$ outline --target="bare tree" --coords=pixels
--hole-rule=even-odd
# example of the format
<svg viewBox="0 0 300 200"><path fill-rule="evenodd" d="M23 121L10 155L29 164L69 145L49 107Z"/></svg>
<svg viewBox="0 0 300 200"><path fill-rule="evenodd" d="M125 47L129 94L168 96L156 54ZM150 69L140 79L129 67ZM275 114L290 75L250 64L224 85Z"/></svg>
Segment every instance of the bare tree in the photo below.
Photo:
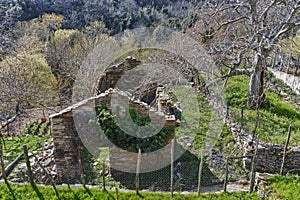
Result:
<svg viewBox="0 0 300 200"><path fill-rule="evenodd" d="M274 59L278 53L278 43L283 39L294 35L300 24L300 2L296 0L249 0L237 1L206 1L200 5L197 17L198 22L192 29L193 35L203 42L220 67L226 66L228 69L223 77L219 79L225 79L231 76L241 74L246 74L250 76L250 80L248 98L247 104L253 108L258 108L263 106L265 101L264 86L264 74L268 66L272 66Z"/></svg>
<svg viewBox="0 0 300 200"><path fill-rule="evenodd" d="M107 34L91 33L93 31L90 29L86 34L77 30L57 30L54 34L53 38L49 42L47 49L47 60L58 82L58 89L60 100L62 105L67 105L71 103L72 99L72 90L73 84L76 78L77 73L82 63L91 50L97 46L101 40L107 37Z"/></svg>

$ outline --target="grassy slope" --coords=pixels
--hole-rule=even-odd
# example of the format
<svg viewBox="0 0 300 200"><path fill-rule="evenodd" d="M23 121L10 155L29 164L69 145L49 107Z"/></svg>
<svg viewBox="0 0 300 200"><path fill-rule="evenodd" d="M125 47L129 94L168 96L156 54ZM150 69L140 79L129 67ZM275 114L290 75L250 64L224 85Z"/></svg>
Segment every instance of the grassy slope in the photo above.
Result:
<svg viewBox="0 0 300 200"><path fill-rule="evenodd" d="M141 192L141 196L137 196L135 192L118 192L118 196L115 191L109 191L107 192L100 189L89 189L79 188L71 190L65 187L59 187L58 190L61 199L99 199L104 200L109 199L136 200L140 199L147 200L157 200L170 199L170 194L168 193ZM174 197L175 200L182 200L205 199L222 199L226 200L243 199L259 199L256 194L242 193L222 193L220 194L216 194L202 195L199 197L195 194L190 194L186 195L180 194L175 194ZM17 199L24 200L30 199L34 200L39 198L29 185L20 186L12 185L13 190ZM58 199L55 195L53 188L49 187L38 187L41 193L45 200L50 199ZM5 184L0 184L0 199L6 199L8 200L13 199L7 188Z"/></svg>
<svg viewBox="0 0 300 200"><path fill-rule="evenodd" d="M292 125L293 129L290 141L290 145L300 145L300 113L291 103L284 101L284 98L278 94L272 91L266 91L266 104L265 108L259 110L259 125L256 134L259 134L262 141L284 145L289 125ZM241 122L241 109L242 105L246 103L247 97L249 78L246 76L236 76L229 79L226 92L226 97L230 106L230 110L234 117L235 121ZM244 116L244 127L249 133L253 132L256 119L256 111L245 107Z"/></svg>
<svg viewBox="0 0 300 200"><path fill-rule="evenodd" d="M29 136L23 136L15 137L3 138L2 145L3 145L4 159L8 161L9 163L13 161L17 156L23 152L23 144L26 144L29 149L29 152L35 155L37 155L41 153L45 142L48 142L49 145L52 137L51 135L46 135L41 137L39 136L31 135Z"/></svg>
<svg viewBox="0 0 300 200"><path fill-rule="evenodd" d="M270 193L269 197L270 195L270 199L300 199L300 180L299 176L275 176L271 178L270 177L269 183L271 195Z"/></svg>
<svg viewBox="0 0 300 200"><path fill-rule="evenodd" d="M124 199L129 200L142 199L147 200L154 199L152 200L161 199L170 199L170 193L164 193L142 192L140 197L135 194L135 192L119 192L118 197L115 191L104 192L103 190L99 189L87 189L79 188L70 190L65 187L59 187L58 190L61 199ZM269 199L300 199L300 178L297 176L274 176L269 179L266 193L268 193ZM242 192L240 193L226 193L214 194L214 193L206 195L202 194L199 198L196 194L181 195L183 194L175 194L174 199L186 200L199 199L222 199L226 200L237 199L261 199L254 193L250 194L248 193ZM12 185L13 190L17 199L39 199L35 193L30 186L26 185L22 186ZM55 195L54 190L50 187L39 187L39 189L45 199L58 199ZM0 199L13 199L7 188L5 184L0 184Z"/></svg>
<svg viewBox="0 0 300 200"><path fill-rule="evenodd" d="M135 192L118 192L118 194L114 191L104 191L100 189L94 189L74 188L70 190L66 187L58 187L58 192L61 199L104 199L136 200L140 199L149 200L156 200L170 199L170 194L157 192L156 193L150 192L141 192L141 196L137 196ZM300 178L297 176L275 176L270 178L268 182L264 192L268 195L269 199L300 199ZM221 193L217 194L213 193L209 194L203 194L199 197L195 194L189 194L185 195L181 194L175 194L174 199L178 200L207 199L217 199L228 200L241 199L250 200L261 199L258 195L254 193L250 194L250 193L241 192L239 193ZM16 199L24 200L31 199L39 199L37 195L29 185L11 185L15 195ZM55 193L52 187L41 187L40 185L39 189L42 195L45 200L50 199L58 199L55 195ZM5 199L9 200L14 198L12 196L9 192L5 184L0 184L0 199Z"/></svg>

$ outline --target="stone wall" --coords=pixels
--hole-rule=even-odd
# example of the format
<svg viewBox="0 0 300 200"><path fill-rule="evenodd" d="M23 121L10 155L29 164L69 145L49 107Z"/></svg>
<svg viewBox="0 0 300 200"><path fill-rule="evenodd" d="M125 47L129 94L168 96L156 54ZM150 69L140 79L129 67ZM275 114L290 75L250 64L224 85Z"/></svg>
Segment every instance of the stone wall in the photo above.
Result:
<svg viewBox="0 0 300 200"><path fill-rule="evenodd" d="M299 73L296 77L294 74L289 74L285 72L280 71L273 69L270 68L269 70L273 73L275 77L281 80L291 88L295 93L299 95L300 93L300 71L299 69Z"/></svg>
<svg viewBox="0 0 300 200"><path fill-rule="evenodd" d="M257 172L266 173L279 173L280 171L284 149L284 147L279 145L263 142L260 141L258 145L257 157L256 168ZM226 124L230 129L232 133L238 144L242 146L244 155L253 155L255 152L256 142L251 135L241 128L240 124L233 121L230 115L226 120ZM300 147L290 146L287 152L285 163L284 173L296 173L300 174ZM245 168L249 170L251 169L251 158L244 158L244 164Z"/></svg>
<svg viewBox="0 0 300 200"><path fill-rule="evenodd" d="M131 173L135 173L136 171L138 154L136 153L131 153L125 150L121 150L120 148L111 147L109 150L110 164L111 169L116 169L116 171L120 170L125 169L125 171ZM147 154L142 154L141 157L141 166L140 170L144 172L152 171L153 169L157 169L157 167L162 165L161 164L162 160L165 161L169 161L170 164L171 162L171 144L165 147L158 152L155 152Z"/></svg>
<svg viewBox="0 0 300 200"><path fill-rule="evenodd" d="M79 154L78 150L83 146L76 131L76 129L73 120L72 112L62 113L59 117L51 117L51 125L52 131L55 150L54 151L54 155L58 177L57 182L60 183L67 183L67 182L71 183L80 182L79 159Z"/></svg>
<svg viewBox="0 0 300 200"><path fill-rule="evenodd" d="M99 77L97 81L95 91L96 89L95 96L96 96L102 93L111 88L115 88L115 86L119 80L125 72L134 68L140 64L141 64L141 62L136 60L136 59L131 57L127 57L124 62L121 63L116 65L113 65L107 68L106 69Z"/></svg>
<svg viewBox="0 0 300 200"><path fill-rule="evenodd" d="M283 146L276 145L260 142L258 148L257 158L257 162L256 167L258 172L264 172L271 173L275 174L280 172L281 165L283 156L284 148ZM299 172L300 168L300 147L289 147L286 155L285 162L284 173L290 173ZM247 169L251 169L251 159L245 159L244 162ZM244 153L247 155L254 154L254 149L249 149Z"/></svg>
<svg viewBox="0 0 300 200"><path fill-rule="evenodd" d="M84 164L88 164L83 156L83 152L87 149L91 151L100 147L109 147L110 145L102 138L96 137L89 126L92 115L87 115L95 106L106 105L110 111L115 108L112 107L119 105L111 100L113 95L115 99L127 99L130 108L136 111L138 116L144 118L149 118L149 114L151 115L151 119L160 121L162 116L165 120L164 127L175 127L175 116L162 114L155 109L140 101L131 101L126 94L114 89L110 89L95 97L90 98L75 104L57 113L50 116L52 132L54 140L54 154L58 177L57 183L75 183L80 182L79 158L82 159ZM110 151L110 158L112 167L121 165L125 169L136 168L136 159L124 155L126 151L123 152L112 148ZM78 135L78 128L81 130L89 130L83 135ZM158 159L154 156L150 163L156 164ZM88 144L90 144L85 148L83 144ZM89 168L87 166L83 168Z"/></svg>

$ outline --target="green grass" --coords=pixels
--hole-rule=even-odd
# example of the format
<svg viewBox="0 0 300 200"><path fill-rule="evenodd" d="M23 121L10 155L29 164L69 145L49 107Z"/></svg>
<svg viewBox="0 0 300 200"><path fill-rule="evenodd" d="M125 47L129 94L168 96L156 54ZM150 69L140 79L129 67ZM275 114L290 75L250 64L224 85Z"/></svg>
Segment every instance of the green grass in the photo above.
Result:
<svg viewBox="0 0 300 200"><path fill-rule="evenodd" d="M182 86L184 87L178 87L172 92L175 96L177 101L181 102L181 109L183 110L182 114L181 125L176 128L176 134L180 137L184 136L188 136L194 138L194 144L195 149L199 150L198 154L202 148L204 143L207 138L209 129L209 125L212 119L212 108L209 104L208 99L202 94L196 94L193 88Z"/></svg>
<svg viewBox="0 0 300 200"><path fill-rule="evenodd" d="M170 193L152 192L140 192L140 195L138 195L134 192L122 192L114 190L108 191L104 191L101 189L74 188L70 189L66 187L57 187L60 199L101 199L137 200L141 199L146 200L159 200L170 199ZM300 178L297 176L272 176L268 181L267 186L265 191L268 195L268 199L300 199ZM239 192L235 192L231 193L225 192L227 193L220 193L202 194L198 197L195 193L191 194L183 194L175 193L173 199L178 200L209 199L224 200L232 200L239 199L250 200L262 199L255 193ZM16 199L25 200L30 199L34 200L38 200L39 198L30 185L11 185L13 191ZM58 199L52 187L37 186L40 192L45 200L52 199ZM9 200L13 199L5 184L0 184L0 199Z"/></svg>
<svg viewBox="0 0 300 200"><path fill-rule="evenodd" d="M271 91L266 91L266 102L265 107L259 110L259 121L258 128L255 134L259 134L261 140L272 143L276 143L284 146L289 125L292 125L292 133L290 141L290 145L300 145L300 113L293 105L288 102L284 101L283 97L276 93ZM245 106L246 105L248 89L249 78L246 76L234 76L229 79L226 91L226 98L230 107L230 111L236 121L242 123L241 112L243 105L244 107L244 116L243 120L244 128L247 131L251 134L255 128L256 117L257 115L256 111Z"/></svg>
<svg viewBox="0 0 300 200"><path fill-rule="evenodd" d="M26 136L6 137L2 139L1 143L3 147L4 159L8 161L9 163L13 161L17 156L23 152L23 144L26 144L29 150L29 153L33 153L31 154L36 155L42 153L43 148L46 141L49 145L52 137L50 134L46 134L48 135L40 136L32 135Z"/></svg>
<svg viewBox="0 0 300 200"><path fill-rule="evenodd" d="M66 187L57 187L60 199L101 199L137 200L141 199L146 200L159 200L170 199L170 193L152 192L140 192L140 197L134 192L116 192L116 190L106 191L101 190L103 189L94 189L74 188L70 189ZM279 176L274 176L269 179L267 185L264 192L268 194L268 199L300 199L300 180L299 176L281 176L277 175ZM175 193L173 199L178 200L186 200L201 199L232 200L239 199L250 200L262 199L255 193L239 192L227 193L221 193L201 194L199 198L195 193L191 194L183 194ZM39 198L30 185L11 185L13 191L16 199L25 200L30 199L34 200L38 200ZM58 199L52 187L39 186L38 188L42 196L45 200L52 199ZM6 185L2 183L0 186L0 199L9 200L14 199L8 190Z"/></svg>
<svg viewBox="0 0 300 200"><path fill-rule="evenodd" d="M159 200L170 199L170 193L150 192L141 192L139 197L135 192L118 192L118 194L114 191L104 191L100 189L87 189L81 188L71 189L71 190L65 187L58 187L58 192L61 200L62 199L101 199L105 200L109 199L130 200L137 200L141 199L146 200ZM174 194L174 200L182 200L205 199L221 199L225 200L244 199L259 199L256 194L251 194L243 192L239 193L228 193L212 194L206 195L202 194L199 198L196 194L190 194L186 195L180 194ZM12 188L15 194L17 200L26 200L28 199L37 200L40 199L29 185L17 186L19 185L12 185ZM42 195L45 200L50 199L58 199L55 195L53 188L49 187L41 187L40 185L39 189ZM7 188L5 184L0 184L0 199L7 200L13 199Z"/></svg>
<svg viewBox="0 0 300 200"><path fill-rule="evenodd" d="M271 191L270 198L271 199L287 199L285 200L294 199L300 199L300 180L299 176L274 176L269 179L268 183L270 187L270 193Z"/></svg>

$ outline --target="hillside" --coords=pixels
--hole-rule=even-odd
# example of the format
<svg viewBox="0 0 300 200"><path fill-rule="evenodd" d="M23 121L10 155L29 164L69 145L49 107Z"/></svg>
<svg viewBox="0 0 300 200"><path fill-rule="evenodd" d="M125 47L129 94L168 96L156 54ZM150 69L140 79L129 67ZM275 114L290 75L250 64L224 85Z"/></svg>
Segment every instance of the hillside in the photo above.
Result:
<svg viewBox="0 0 300 200"><path fill-rule="evenodd" d="M85 199L102 198L111 199L168 198L174 194L174 199L257 199L264 198L297 199L299 195L295 190L299 187L300 145L300 98L299 94L300 50L300 5L298 1L259 1L145 0L2 0L0 6L0 178L4 180L0 185L0 198L16 199L21 198L33 199L70 198ZM97 186L105 191L92 188ZM36 184L52 185L44 187ZM129 190L136 190L136 195Z"/></svg>

